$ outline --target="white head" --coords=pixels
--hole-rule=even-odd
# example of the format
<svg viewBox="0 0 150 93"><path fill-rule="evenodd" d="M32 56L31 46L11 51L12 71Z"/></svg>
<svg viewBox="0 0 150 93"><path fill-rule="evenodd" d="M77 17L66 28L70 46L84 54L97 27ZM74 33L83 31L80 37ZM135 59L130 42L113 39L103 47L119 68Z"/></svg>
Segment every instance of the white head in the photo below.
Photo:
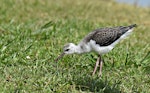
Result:
<svg viewBox="0 0 150 93"><path fill-rule="evenodd" d="M63 49L63 50L65 54L71 54L75 53L76 47L76 45L72 43L69 43L65 45Z"/></svg>
<svg viewBox="0 0 150 93"><path fill-rule="evenodd" d="M76 52L77 45L76 47L76 45L72 43L69 43L65 45L63 49L63 53L55 60L56 62L66 54L72 54Z"/></svg>

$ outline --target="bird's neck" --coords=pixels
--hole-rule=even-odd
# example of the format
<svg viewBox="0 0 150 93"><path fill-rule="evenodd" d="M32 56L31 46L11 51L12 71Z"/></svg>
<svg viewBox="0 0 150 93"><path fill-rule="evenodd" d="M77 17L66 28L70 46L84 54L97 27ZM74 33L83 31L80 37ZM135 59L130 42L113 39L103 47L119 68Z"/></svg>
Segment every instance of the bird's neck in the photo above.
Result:
<svg viewBox="0 0 150 93"><path fill-rule="evenodd" d="M76 45L75 48L75 53L79 54L84 53L84 52L80 45Z"/></svg>

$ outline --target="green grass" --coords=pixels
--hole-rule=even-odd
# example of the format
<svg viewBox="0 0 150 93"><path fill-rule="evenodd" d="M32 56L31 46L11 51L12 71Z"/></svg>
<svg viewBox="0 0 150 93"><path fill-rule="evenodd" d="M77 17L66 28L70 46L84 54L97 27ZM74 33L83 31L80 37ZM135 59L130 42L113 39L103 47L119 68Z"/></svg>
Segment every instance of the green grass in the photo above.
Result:
<svg viewBox="0 0 150 93"><path fill-rule="evenodd" d="M72 1L68 0L22 0L0 0L0 69L0 92L7 93L13 92L18 93L32 93L30 92L39 93L37 92L46 93L50 93L54 92L59 93L71 93L83 93L93 92L106 93L149 93L150 91L150 31L150 9L127 5L119 4L113 1L87 0L83 1L79 0ZM62 51L63 45L69 42L73 42L77 44L85 35L94 29L108 26L129 25L135 23L139 26L134 30L134 33L128 38L119 43L111 52L103 56L105 61L103 69L103 75L101 78L97 76L98 72L94 77L91 76L95 63L97 56L96 54L92 53L85 54L81 55L70 55L66 56L57 63L54 62L54 60Z"/></svg>

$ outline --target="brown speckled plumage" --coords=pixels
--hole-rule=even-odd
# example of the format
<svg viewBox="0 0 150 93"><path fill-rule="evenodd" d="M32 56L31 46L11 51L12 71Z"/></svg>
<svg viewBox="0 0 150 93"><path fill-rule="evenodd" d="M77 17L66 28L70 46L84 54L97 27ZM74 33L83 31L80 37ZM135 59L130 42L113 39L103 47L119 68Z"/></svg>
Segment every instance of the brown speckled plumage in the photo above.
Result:
<svg viewBox="0 0 150 93"><path fill-rule="evenodd" d="M84 38L85 43L86 42L90 42L88 41L93 40L97 43L95 44L99 44L101 46L107 46L111 44L118 39L125 33L129 30L133 28L134 27L136 27L136 24L128 26L121 26L110 28L105 28L97 29L92 32Z"/></svg>

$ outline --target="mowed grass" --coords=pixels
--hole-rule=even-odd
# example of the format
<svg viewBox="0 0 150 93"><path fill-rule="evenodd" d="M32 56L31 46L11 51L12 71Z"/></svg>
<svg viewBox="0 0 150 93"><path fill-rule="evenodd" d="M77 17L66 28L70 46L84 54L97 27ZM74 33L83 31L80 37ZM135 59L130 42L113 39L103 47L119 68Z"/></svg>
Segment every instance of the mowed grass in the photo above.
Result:
<svg viewBox="0 0 150 93"><path fill-rule="evenodd" d="M106 0L107 1L101 0L77 0L73 1L69 0L23 0L0 0L0 69L0 92L7 93L13 92L18 93L32 93L30 92L39 93L54 93L52 92L61 93L87 93L91 92L106 93L150 93L150 23L150 9L115 3L117 2ZM104 60L105 60L103 68L103 76L99 78L97 72L95 76L91 76L95 63L98 54L92 53L77 55L75 54L66 56L57 63L54 62L54 60L62 51L63 45L70 42L74 42L76 44L87 34L94 29L104 27L108 27L122 25L128 25L136 23L138 26L130 37L125 40L121 41L111 52L103 56Z"/></svg>

